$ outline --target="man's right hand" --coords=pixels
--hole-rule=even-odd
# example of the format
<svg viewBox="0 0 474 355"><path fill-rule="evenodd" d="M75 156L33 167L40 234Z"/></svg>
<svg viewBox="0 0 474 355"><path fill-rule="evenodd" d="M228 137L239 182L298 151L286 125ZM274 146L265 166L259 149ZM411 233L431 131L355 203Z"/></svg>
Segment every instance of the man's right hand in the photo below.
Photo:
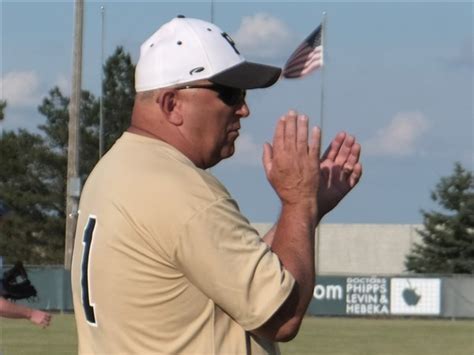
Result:
<svg viewBox="0 0 474 355"><path fill-rule="evenodd" d="M288 114L281 117L277 124L273 140L273 146L266 142L264 146L263 163L267 178L281 200L283 205L287 204L290 205L307 204L316 208L316 198L319 185L320 174L319 167L320 137L320 130L316 126L311 133L311 140L308 145L308 118L304 115L298 115L293 111L289 111Z"/></svg>
<svg viewBox="0 0 474 355"><path fill-rule="evenodd" d="M48 327L50 324L52 316L49 313L34 309L32 309L30 319L31 322L35 324L44 328Z"/></svg>

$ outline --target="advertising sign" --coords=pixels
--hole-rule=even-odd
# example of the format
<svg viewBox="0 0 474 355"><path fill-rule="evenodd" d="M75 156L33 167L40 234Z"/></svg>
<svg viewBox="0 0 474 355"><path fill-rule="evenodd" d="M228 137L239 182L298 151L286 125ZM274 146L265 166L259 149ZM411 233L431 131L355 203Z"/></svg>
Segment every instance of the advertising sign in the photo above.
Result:
<svg viewBox="0 0 474 355"><path fill-rule="evenodd" d="M345 315L346 310L345 299L346 277L329 277L321 276L316 278L316 285L314 289L312 301L309 308L309 312L314 315Z"/></svg>
<svg viewBox="0 0 474 355"><path fill-rule="evenodd" d="M390 305L389 304L389 285L388 278L380 277L348 277L346 281L346 315L384 315L389 314Z"/></svg>
<svg viewBox="0 0 474 355"><path fill-rule="evenodd" d="M391 278L391 314L400 315L439 315L441 308L440 296L441 286L441 280L438 278Z"/></svg>
<svg viewBox="0 0 474 355"><path fill-rule="evenodd" d="M317 315L369 316L386 315L441 315L441 278L416 278L355 276L351 277L339 276L317 276L312 301L308 310L310 314Z"/></svg>
<svg viewBox="0 0 474 355"><path fill-rule="evenodd" d="M309 313L315 315L382 315L389 314L390 306L390 284L388 278L380 277L330 277L320 276L316 278L316 284L313 294L313 299L310 305Z"/></svg>

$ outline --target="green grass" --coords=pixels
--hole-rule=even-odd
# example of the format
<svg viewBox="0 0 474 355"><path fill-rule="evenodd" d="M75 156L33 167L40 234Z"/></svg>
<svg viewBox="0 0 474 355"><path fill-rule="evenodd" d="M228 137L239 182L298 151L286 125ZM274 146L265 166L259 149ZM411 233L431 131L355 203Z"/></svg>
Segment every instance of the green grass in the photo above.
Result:
<svg viewBox="0 0 474 355"><path fill-rule="evenodd" d="M0 318L0 351L1 355L14 355L18 354L27 355L31 354L40 355L56 355L77 354L76 328L75 327L74 316L70 314L54 314L50 328L43 329L25 320L15 320Z"/></svg>
<svg viewBox="0 0 474 355"><path fill-rule="evenodd" d="M292 342L280 345L282 354L313 354L336 355L474 355L474 321L427 320L417 319L371 319L349 318L315 318L309 317L304 320L303 325L297 337Z"/></svg>
<svg viewBox="0 0 474 355"><path fill-rule="evenodd" d="M368 319L346 318L316 318L308 317L304 321L299 334L296 339L289 343L281 344L282 354L362 355L474 355L474 321L427 320L417 319ZM51 326L47 329L41 329L24 320L14 320L0 319L0 354L5 355L33 354L38 355L57 355L76 354L76 337L74 320L72 315L55 315Z"/></svg>

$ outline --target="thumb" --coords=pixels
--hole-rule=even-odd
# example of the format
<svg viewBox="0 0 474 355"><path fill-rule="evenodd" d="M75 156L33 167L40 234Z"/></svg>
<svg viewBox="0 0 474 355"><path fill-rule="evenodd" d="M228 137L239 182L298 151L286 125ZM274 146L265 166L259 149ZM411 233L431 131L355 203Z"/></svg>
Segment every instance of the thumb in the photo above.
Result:
<svg viewBox="0 0 474 355"><path fill-rule="evenodd" d="M267 142L266 142L263 147L263 152L262 161L263 165L267 178L269 177L269 174L272 167L273 153L272 145Z"/></svg>

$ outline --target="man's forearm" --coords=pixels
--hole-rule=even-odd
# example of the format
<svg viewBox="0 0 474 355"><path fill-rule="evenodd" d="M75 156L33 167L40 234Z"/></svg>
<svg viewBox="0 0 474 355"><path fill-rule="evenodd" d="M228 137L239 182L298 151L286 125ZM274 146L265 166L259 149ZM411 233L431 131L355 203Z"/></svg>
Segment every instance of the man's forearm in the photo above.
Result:
<svg viewBox="0 0 474 355"><path fill-rule="evenodd" d="M262 239L267 245L271 247L273 242L276 229L276 224L274 224L271 228L262 238ZM322 217L318 216L316 219L315 223L316 227L318 226L322 218Z"/></svg>
<svg viewBox="0 0 474 355"><path fill-rule="evenodd" d="M292 274L295 279L300 299L296 308L297 312L304 314L311 298L313 292L315 275L314 262L314 239L316 223L315 223L317 211L316 202L309 204L300 204L291 206L283 205L280 219L276 225L271 248L273 252L277 254L284 267Z"/></svg>
<svg viewBox="0 0 474 355"><path fill-rule="evenodd" d="M280 308L265 325L253 331L254 334L276 341L289 341L296 335L312 296L315 278L314 259L314 245L315 217L316 203L312 206L294 206L283 205L279 220L265 236L267 242L271 244L272 251L277 255L285 268L291 273L295 280L295 284L290 295Z"/></svg>
<svg viewBox="0 0 474 355"><path fill-rule="evenodd" d="M0 298L0 316L8 318L25 319L30 319L32 310L30 308L20 305L15 304L8 301L3 298Z"/></svg>

